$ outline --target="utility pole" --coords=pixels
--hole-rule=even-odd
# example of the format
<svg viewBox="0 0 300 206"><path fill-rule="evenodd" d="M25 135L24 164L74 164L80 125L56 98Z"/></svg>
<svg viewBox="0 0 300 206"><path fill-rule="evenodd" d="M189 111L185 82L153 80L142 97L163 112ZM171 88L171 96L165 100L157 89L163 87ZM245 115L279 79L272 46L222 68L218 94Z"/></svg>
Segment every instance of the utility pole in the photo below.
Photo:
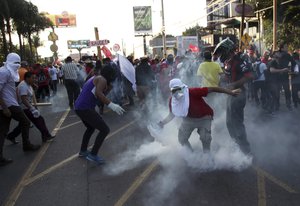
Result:
<svg viewBox="0 0 300 206"><path fill-rule="evenodd" d="M240 51L242 48L242 39L244 28L245 11L245 0L242 0L242 13L240 25L240 31L239 46Z"/></svg>
<svg viewBox="0 0 300 206"><path fill-rule="evenodd" d="M273 50L274 52L277 48L277 32L276 34L277 30L277 0L273 0Z"/></svg>
<svg viewBox="0 0 300 206"><path fill-rule="evenodd" d="M102 59L101 49L100 46L97 46L97 56L98 56L101 61ZM96 27L94 27L95 36L96 40L101 40L99 39L99 35L98 28Z"/></svg>
<svg viewBox="0 0 300 206"><path fill-rule="evenodd" d="M162 22L162 35L163 51L163 58L166 58L166 40L165 27L164 12L164 5L163 0L161 0L161 4L162 12L161 10Z"/></svg>

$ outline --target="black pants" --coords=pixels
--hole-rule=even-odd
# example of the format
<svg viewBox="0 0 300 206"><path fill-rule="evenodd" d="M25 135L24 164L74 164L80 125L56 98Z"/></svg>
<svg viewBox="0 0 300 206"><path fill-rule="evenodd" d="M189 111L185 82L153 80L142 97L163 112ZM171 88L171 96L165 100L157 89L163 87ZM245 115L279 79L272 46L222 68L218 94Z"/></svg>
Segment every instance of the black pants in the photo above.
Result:
<svg viewBox="0 0 300 206"><path fill-rule="evenodd" d="M19 106L11 106L7 109L9 109L11 113L11 117L7 117L3 114L3 110L0 110L0 160L3 156L3 148L5 137L6 137L9 130L11 119L13 119L19 122L20 123L22 136L23 145L26 145L30 143L29 140L29 134L30 122L24 113L21 107Z"/></svg>
<svg viewBox="0 0 300 206"><path fill-rule="evenodd" d="M276 96L276 106L277 104L279 109L280 101L280 90L283 88L285 96L286 101L286 105L287 107L291 107L291 92L289 86L289 81L287 80L279 80L278 82L278 86Z"/></svg>
<svg viewBox="0 0 300 206"><path fill-rule="evenodd" d="M41 85L43 86L38 86L38 88L36 94L36 98L39 99L42 97L43 98L45 98L45 96L50 96L49 85Z"/></svg>
<svg viewBox="0 0 300 206"><path fill-rule="evenodd" d="M51 88L54 94L56 94L57 90L57 80L51 80L51 84L50 82Z"/></svg>
<svg viewBox="0 0 300 206"><path fill-rule="evenodd" d="M226 124L230 135L234 140L240 147L241 151L247 154L250 152L250 145L247 139L246 130L244 124L244 110L246 103L246 91L244 90L236 97L228 96L227 102L226 119Z"/></svg>
<svg viewBox="0 0 300 206"><path fill-rule="evenodd" d="M263 107L266 106L266 95L267 97L266 85L265 81L254 81L252 84L254 92L254 98L256 103L259 104L261 103ZM258 94L259 90L261 94L259 98Z"/></svg>
<svg viewBox="0 0 300 206"><path fill-rule="evenodd" d="M92 155L97 155L98 152L106 136L109 134L110 130L109 128L100 115L94 110L75 110L76 113L80 118L86 127L87 128L83 136L81 147L81 151L85 151L87 150L89 141L91 137L95 130L95 129L99 130L99 132L97 136L91 152Z"/></svg>
<svg viewBox="0 0 300 206"><path fill-rule="evenodd" d="M69 79L65 79L64 81L68 96L69 104L70 107L74 107L73 106L76 100L79 95L80 91L80 87L78 83L77 84L76 80Z"/></svg>
<svg viewBox="0 0 300 206"><path fill-rule="evenodd" d="M296 84L292 84L292 97L295 108L296 107L297 107L299 103L300 105L300 100L298 94L298 93L300 90L300 83L294 83Z"/></svg>
<svg viewBox="0 0 300 206"><path fill-rule="evenodd" d="M51 135L46 126L44 118L41 116L37 117L39 118L34 118L33 114L29 111L31 110L25 109L24 112L28 119L35 125L37 129L41 132L42 138L43 139L47 137L50 137ZM21 132L21 123L19 123L17 127L15 127L13 131L12 131L8 134L8 138L16 138Z"/></svg>

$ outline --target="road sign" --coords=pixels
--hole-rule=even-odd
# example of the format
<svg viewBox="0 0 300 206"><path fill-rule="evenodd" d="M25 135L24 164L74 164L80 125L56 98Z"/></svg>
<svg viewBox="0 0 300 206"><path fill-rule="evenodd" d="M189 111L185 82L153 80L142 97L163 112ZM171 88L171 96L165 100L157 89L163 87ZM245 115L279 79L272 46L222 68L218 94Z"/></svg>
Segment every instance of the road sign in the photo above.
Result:
<svg viewBox="0 0 300 206"><path fill-rule="evenodd" d="M120 49L120 45L118 44L114 44L113 46L113 50L114 52L118 52Z"/></svg>
<svg viewBox="0 0 300 206"><path fill-rule="evenodd" d="M90 47L95 46L103 46L108 44L109 43L111 42L108 40L96 40L94 41L89 41L89 45Z"/></svg>
<svg viewBox="0 0 300 206"><path fill-rule="evenodd" d="M54 43L50 46L50 50L53 52L57 52L58 48L58 46Z"/></svg>
<svg viewBox="0 0 300 206"><path fill-rule="evenodd" d="M241 40L245 46L248 46L250 42L252 39L246 32L241 38Z"/></svg>
<svg viewBox="0 0 300 206"><path fill-rule="evenodd" d="M55 32L50 32L49 36L48 34L48 39L49 41L53 41L53 42L58 40L58 38L57 34L53 33Z"/></svg>

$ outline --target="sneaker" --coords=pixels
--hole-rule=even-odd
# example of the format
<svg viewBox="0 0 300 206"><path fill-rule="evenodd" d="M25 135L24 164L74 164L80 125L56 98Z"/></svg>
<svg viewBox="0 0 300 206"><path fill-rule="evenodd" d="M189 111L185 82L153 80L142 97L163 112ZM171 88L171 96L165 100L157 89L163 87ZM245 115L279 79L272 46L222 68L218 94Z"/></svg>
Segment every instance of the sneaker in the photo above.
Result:
<svg viewBox="0 0 300 206"><path fill-rule="evenodd" d="M104 164L105 162L105 160L101 157L96 155L88 154L86 157L87 160L94 162L98 164Z"/></svg>
<svg viewBox="0 0 300 206"><path fill-rule="evenodd" d="M0 160L0 166L4 166L13 162L13 160L11 159L3 158L3 156Z"/></svg>
<svg viewBox="0 0 300 206"><path fill-rule="evenodd" d="M88 156L90 152L87 150L85 151L81 151L78 153L78 157L87 157Z"/></svg>
<svg viewBox="0 0 300 206"><path fill-rule="evenodd" d="M53 140L56 136L55 135L53 136L51 135L47 137L42 137L42 141L45 142L49 142L53 141Z"/></svg>
<svg viewBox="0 0 300 206"><path fill-rule="evenodd" d="M23 151L35 151L39 149L40 147L40 145L36 145L29 143L30 144L23 145Z"/></svg>

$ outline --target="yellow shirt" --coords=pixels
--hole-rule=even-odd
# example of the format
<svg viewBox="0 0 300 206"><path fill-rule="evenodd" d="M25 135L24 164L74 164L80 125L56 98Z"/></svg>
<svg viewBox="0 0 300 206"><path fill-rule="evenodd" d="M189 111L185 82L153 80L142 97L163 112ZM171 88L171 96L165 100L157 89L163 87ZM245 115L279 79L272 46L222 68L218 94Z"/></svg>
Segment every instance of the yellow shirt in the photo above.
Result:
<svg viewBox="0 0 300 206"><path fill-rule="evenodd" d="M220 74L223 73L223 72L219 64L214 62L204 62L200 64L197 72L197 76L202 76L202 87L218 87L219 85L220 78Z"/></svg>

